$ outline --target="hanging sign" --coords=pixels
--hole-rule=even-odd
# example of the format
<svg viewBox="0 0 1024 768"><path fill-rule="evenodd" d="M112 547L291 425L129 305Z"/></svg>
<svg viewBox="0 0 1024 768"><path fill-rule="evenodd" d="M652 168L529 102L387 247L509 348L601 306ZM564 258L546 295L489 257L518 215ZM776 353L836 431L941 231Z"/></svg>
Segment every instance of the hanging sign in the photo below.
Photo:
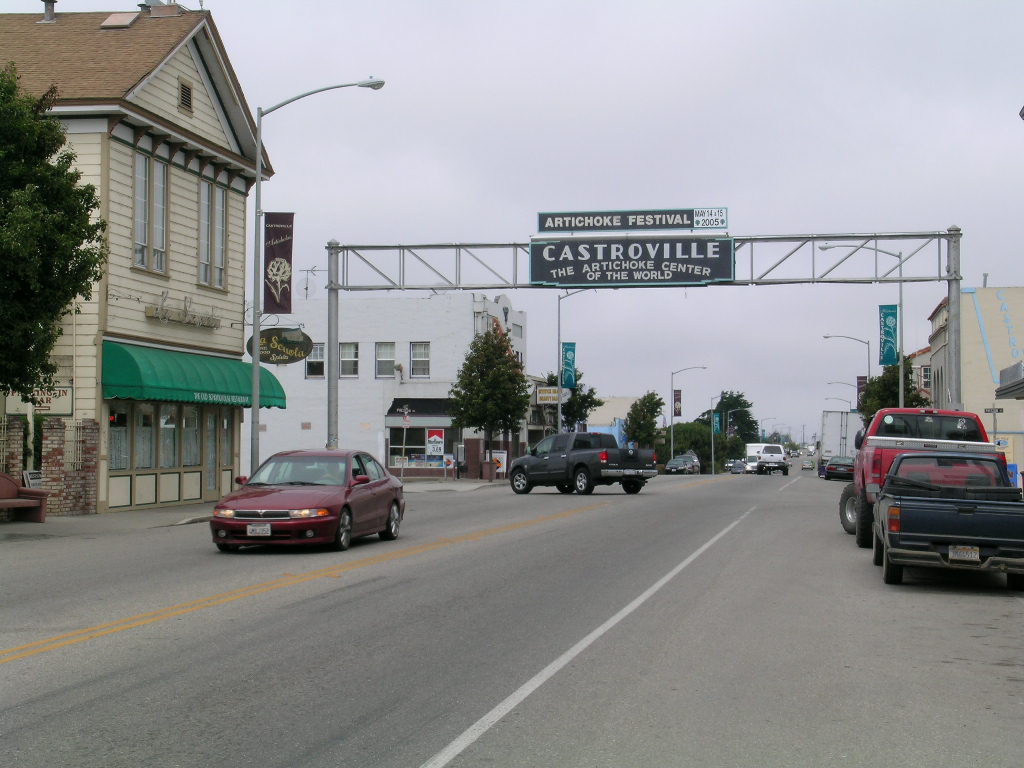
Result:
<svg viewBox="0 0 1024 768"><path fill-rule="evenodd" d="M260 361L264 363L281 365L302 361L311 354L313 347L312 339L298 328L268 328L260 331ZM249 337L246 348L248 353L252 355L252 337Z"/></svg>
<svg viewBox="0 0 1024 768"><path fill-rule="evenodd" d="M530 282L534 285L595 288L633 286L676 286L701 285L734 281L734 240L729 238L677 237L651 236L642 238L588 239L569 238L548 240L534 239L530 245Z"/></svg>
<svg viewBox="0 0 1024 768"><path fill-rule="evenodd" d="M576 380L575 373L576 369L575 360L575 342L562 342L562 349L561 374L561 385L563 388L574 389L576 386Z"/></svg>
<svg viewBox="0 0 1024 768"><path fill-rule="evenodd" d="M893 366L898 364L899 355L897 338L899 321L898 312L898 305L879 305L879 324L880 328L879 363L883 366Z"/></svg>
<svg viewBox="0 0 1024 768"><path fill-rule="evenodd" d="M538 213L538 232L641 230L728 228L727 207L709 208L667 209L588 212Z"/></svg>
<svg viewBox="0 0 1024 768"><path fill-rule="evenodd" d="M292 268L292 253L294 218L294 213L269 213L264 213L264 283L263 312L268 313L290 314L292 310L292 292L291 288Z"/></svg>

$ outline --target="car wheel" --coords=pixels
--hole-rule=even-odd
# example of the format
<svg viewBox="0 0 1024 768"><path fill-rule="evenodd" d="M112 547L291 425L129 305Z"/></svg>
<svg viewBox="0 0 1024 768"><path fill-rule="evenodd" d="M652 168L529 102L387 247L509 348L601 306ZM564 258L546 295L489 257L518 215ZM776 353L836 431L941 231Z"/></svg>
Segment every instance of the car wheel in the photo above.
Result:
<svg viewBox="0 0 1024 768"><path fill-rule="evenodd" d="M510 476L510 484L513 491L517 494L524 494L528 493L533 489L524 470L520 469L515 469Z"/></svg>
<svg viewBox="0 0 1024 768"><path fill-rule="evenodd" d="M903 580L903 566L892 563L887 553L883 551L882 558L882 576L884 584L896 585L901 584Z"/></svg>
<svg viewBox="0 0 1024 768"><path fill-rule="evenodd" d="M344 551L348 549L351 543L352 525L352 519L350 511L346 509L341 513L337 530L332 546L335 551Z"/></svg>
<svg viewBox="0 0 1024 768"><path fill-rule="evenodd" d="M639 493L645 483L638 480L623 480L622 486L625 493L630 494L635 494Z"/></svg>
<svg viewBox="0 0 1024 768"><path fill-rule="evenodd" d="M876 534L873 538L873 548L872 552L873 564L876 566L881 566L884 558L884 546L880 538Z"/></svg>
<svg viewBox="0 0 1024 768"><path fill-rule="evenodd" d="M392 501L385 529L379 532L379 535L382 540L394 540L398 538L401 521L399 510L399 506L397 501Z"/></svg>
<svg viewBox="0 0 1024 768"><path fill-rule="evenodd" d="M845 532L852 535L856 530L856 520L857 510L854 491L854 487L851 482L844 489L840 497L839 506L839 518L842 526Z"/></svg>
<svg viewBox="0 0 1024 768"><path fill-rule="evenodd" d="M558 483L557 482L556 487L559 492L563 494L569 494L573 493L574 489L572 483L566 482Z"/></svg>
<svg viewBox="0 0 1024 768"><path fill-rule="evenodd" d="M1024 590L1024 574L1014 573L1007 573L1007 586L1009 590L1020 591Z"/></svg>
<svg viewBox="0 0 1024 768"><path fill-rule="evenodd" d="M788 476L788 469L783 469L782 472L784 476Z"/></svg>
<svg viewBox="0 0 1024 768"><path fill-rule="evenodd" d="M587 495L592 493L594 489L594 485L589 472L586 468L579 468L574 475L574 486L577 493L581 495Z"/></svg>
<svg viewBox="0 0 1024 768"><path fill-rule="evenodd" d="M855 539L859 548L871 548L873 532L872 530L873 514L871 505L867 503L862 495L856 493L855 497L856 511Z"/></svg>

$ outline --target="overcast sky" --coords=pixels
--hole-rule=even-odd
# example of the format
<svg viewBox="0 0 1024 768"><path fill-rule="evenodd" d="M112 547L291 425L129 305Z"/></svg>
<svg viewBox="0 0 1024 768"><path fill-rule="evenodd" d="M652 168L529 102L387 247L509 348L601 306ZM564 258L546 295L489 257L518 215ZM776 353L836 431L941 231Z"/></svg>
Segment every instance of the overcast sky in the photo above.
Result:
<svg viewBox="0 0 1024 768"><path fill-rule="evenodd" d="M530 241L538 212L726 206L732 236L961 230L964 285L1021 285L1024 124L1018 114L1024 104L1024 4L1015 0L703 0L486 0L311 1L207 0L251 109L267 107L310 89L374 76L388 81L383 90L347 89L305 98L264 119L264 140L277 175L263 185L264 209L296 212L296 269L325 264L324 245L329 239L362 244ZM818 285L607 290L582 293L562 301L562 338L577 343L578 366L600 395L629 396L656 390L668 403L671 371L703 364L674 378L683 395L683 422L706 410L720 390L740 390L753 403L754 416L811 439L823 409L844 408L854 389L830 381L853 383L867 365L866 347L850 340L821 338L826 332L870 340L872 374L879 374L877 306L898 300L895 285L839 286ZM556 368L556 290L514 291L514 308L528 310L528 372L540 374ZM907 351L928 345L928 316L947 291L945 282L912 284L904 290ZM56 11L131 10L131 1L58 0ZM40 0L4 0L6 12L43 11Z"/></svg>

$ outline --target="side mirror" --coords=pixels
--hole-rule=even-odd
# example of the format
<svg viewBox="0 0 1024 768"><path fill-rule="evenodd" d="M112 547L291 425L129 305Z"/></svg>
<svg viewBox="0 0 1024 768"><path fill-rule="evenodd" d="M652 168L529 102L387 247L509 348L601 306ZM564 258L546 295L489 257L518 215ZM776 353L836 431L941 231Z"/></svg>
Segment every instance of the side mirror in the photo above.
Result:
<svg viewBox="0 0 1024 768"><path fill-rule="evenodd" d="M353 485L360 485L369 483L370 479L368 475L363 474L361 475L357 475L353 477Z"/></svg>
<svg viewBox="0 0 1024 768"><path fill-rule="evenodd" d="M249 479L248 476L236 476L234 482L238 485L246 485Z"/></svg>
<svg viewBox="0 0 1024 768"><path fill-rule="evenodd" d="M854 444L856 449L859 450L861 449L864 439L864 430L859 430L855 437Z"/></svg>

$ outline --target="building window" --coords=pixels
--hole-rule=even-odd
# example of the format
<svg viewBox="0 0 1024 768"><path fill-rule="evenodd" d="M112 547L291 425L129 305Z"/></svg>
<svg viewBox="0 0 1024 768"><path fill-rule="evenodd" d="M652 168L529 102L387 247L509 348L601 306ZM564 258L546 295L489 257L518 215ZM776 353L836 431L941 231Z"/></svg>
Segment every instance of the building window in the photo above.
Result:
<svg viewBox="0 0 1024 768"><path fill-rule="evenodd" d="M340 375L344 377L357 377L359 373L359 346L357 342L342 342L340 345Z"/></svg>
<svg viewBox="0 0 1024 768"><path fill-rule="evenodd" d="M430 342L412 342L410 345L410 378L425 378L430 376Z"/></svg>
<svg viewBox="0 0 1024 768"><path fill-rule="evenodd" d="M135 453L134 468L139 469L148 469L154 467L154 456L155 452L154 439L154 405L147 403L140 403L135 406L135 433L134 437Z"/></svg>
<svg viewBox="0 0 1024 768"><path fill-rule="evenodd" d="M322 343L313 343L311 354L305 358L305 374L306 378L324 378L325 373L324 360L324 353L325 345Z"/></svg>
<svg viewBox="0 0 1024 768"><path fill-rule="evenodd" d="M390 431L389 452L388 463L390 467L415 466L427 466L426 429L421 427L391 427ZM437 457L439 466L442 457Z"/></svg>
<svg viewBox="0 0 1024 768"><path fill-rule="evenodd" d="M168 468L178 466L179 421L178 414L178 406L171 404L161 404L159 412L159 464L161 468Z"/></svg>
<svg viewBox="0 0 1024 768"><path fill-rule="evenodd" d="M396 369L395 364L395 343L391 342L378 342L376 345L376 365L375 374L377 378L394 378Z"/></svg>
<svg viewBox="0 0 1024 768"><path fill-rule="evenodd" d="M200 182L199 219L199 283L216 288L223 288L225 284L226 240L226 189L204 180Z"/></svg>
<svg viewBox="0 0 1024 768"><path fill-rule="evenodd" d="M134 235L135 240L133 263L135 267L161 272L166 271L166 235L168 188L168 165L141 152L135 153Z"/></svg>
<svg viewBox="0 0 1024 768"><path fill-rule="evenodd" d="M110 470L127 470L129 466L130 447L129 420L128 405L112 405L110 409L108 437L109 441L108 451L109 465Z"/></svg>
<svg viewBox="0 0 1024 768"><path fill-rule="evenodd" d="M926 390L931 390L931 366L922 366L921 371L921 387Z"/></svg>
<svg viewBox="0 0 1024 768"><path fill-rule="evenodd" d="M187 467L200 465L201 461L200 424L198 406L183 406L182 427L182 444L183 448L182 465Z"/></svg>

